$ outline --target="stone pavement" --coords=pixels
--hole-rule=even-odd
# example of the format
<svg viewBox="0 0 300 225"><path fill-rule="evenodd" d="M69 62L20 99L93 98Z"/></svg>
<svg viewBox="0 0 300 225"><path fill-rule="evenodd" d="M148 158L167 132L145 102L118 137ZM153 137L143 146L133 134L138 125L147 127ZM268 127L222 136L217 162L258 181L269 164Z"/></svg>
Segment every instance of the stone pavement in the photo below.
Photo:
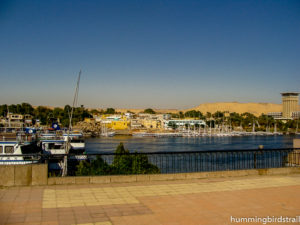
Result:
<svg viewBox="0 0 300 225"><path fill-rule="evenodd" d="M295 175L269 176L253 176L234 178L197 179L193 180L171 181L164 181L133 183L80 185L59 185L4 188L0 190L0 224L79 224L116 225L122 224L131 225L162 225L231 224L232 218L251 217L283 216L293 217L300 216L300 174Z"/></svg>

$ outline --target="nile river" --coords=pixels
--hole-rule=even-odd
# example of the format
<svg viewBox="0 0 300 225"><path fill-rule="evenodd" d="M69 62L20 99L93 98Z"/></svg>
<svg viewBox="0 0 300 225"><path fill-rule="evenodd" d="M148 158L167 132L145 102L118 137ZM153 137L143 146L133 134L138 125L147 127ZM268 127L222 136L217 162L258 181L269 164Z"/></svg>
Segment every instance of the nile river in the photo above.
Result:
<svg viewBox="0 0 300 225"><path fill-rule="evenodd" d="M300 138L300 136L278 135L276 136L253 136L231 137L165 137L163 138L147 137L119 136L112 137L90 138L86 139L86 149L87 153L110 153L114 151L120 142L124 143L126 149L128 149L132 152L168 152L172 151L176 152L181 151L200 151L211 150L252 149L258 149L258 145L262 145L266 148L293 148L293 139Z"/></svg>

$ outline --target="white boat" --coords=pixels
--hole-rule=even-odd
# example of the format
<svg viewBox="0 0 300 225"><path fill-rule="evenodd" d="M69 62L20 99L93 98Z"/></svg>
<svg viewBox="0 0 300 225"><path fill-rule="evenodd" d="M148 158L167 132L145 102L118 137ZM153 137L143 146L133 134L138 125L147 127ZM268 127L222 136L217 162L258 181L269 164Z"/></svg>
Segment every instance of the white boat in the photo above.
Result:
<svg viewBox="0 0 300 225"><path fill-rule="evenodd" d="M50 156L49 165L49 169L52 170L62 170L63 168L63 160L62 155L68 154L68 161L78 162L80 160L86 160L88 156L84 155L81 155L77 156L71 154L83 154L84 152L84 148L82 149L81 147L77 148L78 149L72 147L72 142L69 142L62 135L60 138L44 140L40 140L40 143L43 153L47 155L52 155ZM70 144L70 147L68 147L68 143Z"/></svg>
<svg viewBox="0 0 300 225"><path fill-rule="evenodd" d="M82 133L80 132L73 131L68 134L69 133L64 133L63 136L65 141L67 141L69 136L71 149L76 150L76 153L83 153L78 151L86 149L85 148L85 141Z"/></svg>
<svg viewBox="0 0 300 225"><path fill-rule="evenodd" d="M0 143L0 165L7 165L22 164L26 164L37 163L38 159L31 154L35 154L40 153L39 149L36 147L35 142L29 140L31 140L27 135L25 139L24 137L26 136L18 136L18 135L14 138L11 137L8 139L4 137L1 139L3 139Z"/></svg>
<svg viewBox="0 0 300 225"><path fill-rule="evenodd" d="M40 134L40 140L43 141L49 141L47 142L51 143L51 140L54 144L56 141L57 146L63 139L66 143L68 139L69 138L71 149L76 150L77 150L77 154L84 152L79 150L85 150L85 143L83 135L81 132L76 132L71 131L69 134L66 132L63 133L59 132L52 132L44 133Z"/></svg>
<svg viewBox="0 0 300 225"><path fill-rule="evenodd" d="M53 155L60 154L66 154L67 150L66 152L67 147L66 145L66 141L63 139L55 138L57 139L48 139L42 140L40 141L40 145L44 154L49 154Z"/></svg>

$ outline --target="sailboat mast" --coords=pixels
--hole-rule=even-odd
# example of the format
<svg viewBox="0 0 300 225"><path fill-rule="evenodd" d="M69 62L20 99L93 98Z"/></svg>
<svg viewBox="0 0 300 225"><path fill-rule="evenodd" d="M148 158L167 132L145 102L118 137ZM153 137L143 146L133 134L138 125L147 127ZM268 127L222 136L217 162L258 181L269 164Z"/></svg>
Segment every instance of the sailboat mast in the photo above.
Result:
<svg viewBox="0 0 300 225"><path fill-rule="evenodd" d="M71 147L70 144L70 131L72 127L72 119L75 105L77 104L78 95L79 89L79 85L81 73L81 69L78 76L78 78L75 93L73 101L73 103L70 116L69 127L67 135L66 146L66 155L64 156L64 160L63 167L62 176L66 176L67 174L67 165L68 159L67 154L68 156Z"/></svg>
<svg viewBox="0 0 300 225"><path fill-rule="evenodd" d="M72 126L72 118L73 116L74 108L77 104L78 97L79 87L80 80L81 74L81 69L78 76L78 78L76 88L74 97L73 101L73 105L72 106L70 118L69 125L69 131L71 130Z"/></svg>

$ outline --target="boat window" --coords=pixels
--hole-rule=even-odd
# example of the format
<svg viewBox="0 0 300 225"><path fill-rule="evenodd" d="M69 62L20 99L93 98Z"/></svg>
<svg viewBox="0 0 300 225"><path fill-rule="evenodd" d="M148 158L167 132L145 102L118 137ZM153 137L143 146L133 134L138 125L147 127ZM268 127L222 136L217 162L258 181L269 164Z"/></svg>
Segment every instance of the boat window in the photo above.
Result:
<svg viewBox="0 0 300 225"><path fill-rule="evenodd" d="M0 153L3 153L3 146L0 146Z"/></svg>
<svg viewBox="0 0 300 225"><path fill-rule="evenodd" d="M12 146L5 146L5 153L12 154L10 153L14 153L14 147Z"/></svg>

